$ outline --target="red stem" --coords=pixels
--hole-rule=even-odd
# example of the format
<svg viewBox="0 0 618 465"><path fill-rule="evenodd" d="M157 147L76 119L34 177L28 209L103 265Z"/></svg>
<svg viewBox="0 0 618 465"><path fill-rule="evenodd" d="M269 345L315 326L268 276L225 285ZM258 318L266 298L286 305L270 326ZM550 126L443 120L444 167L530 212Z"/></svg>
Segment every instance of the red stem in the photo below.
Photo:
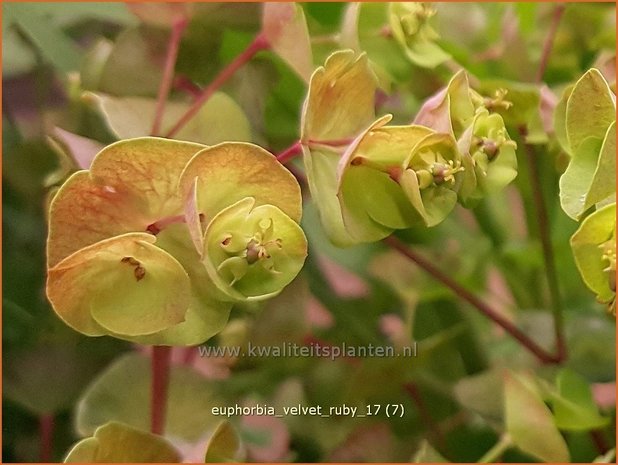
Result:
<svg viewBox="0 0 618 465"><path fill-rule="evenodd" d="M555 333L558 357L562 361L567 358L567 350L564 332L563 306L556 269L550 230L549 218L542 191L542 184L539 172L538 157L536 152L533 146L525 142L526 137L528 132L526 127L522 125L519 129L527 158L530 181L533 197L533 202L536 212L539 236L541 243L545 268L545 273L548 286L554 322L554 331Z"/></svg>
<svg viewBox="0 0 618 465"><path fill-rule="evenodd" d="M466 301L477 309L483 314L502 328L512 337L542 362L546 364L559 363L563 360L561 352L555 355L549 353L537 344L516 326L472 293L438 269L431 262L415 252L394 236L390 236L382 241L386 244L414 262L425 271L454 292L460 298Z"/></svg>
<svg viewBox="0 0 618 465"><path fill-rule="evenodd" d="M198 353L198 349L197 351L196 348L191 346L192 347L187 347L184 349L183 356L183 364L188 366L192 365L195 360Z"/></svg>
<svg viewBox="0 0 618 465"><path fill-rule="evenodd" d="M557 30L566 6L565 4L560 3L555 6L552 17L552 21L550 25L550 28L544 42L541 57L535 78L535 81L539 83L542 82L543 78L550 56Z"/></svg>
<svg viewBox="0 0 618 465"><path fill-rule="evenodd" d="M286 163L298 155L302 152L302 147L300 141L296 141L296 142L286 149L276 155L277 160L282 164Z"/></svg>
<svg viewBox="0 0 618 465"><path fill-rule="evenodd" d="M184 17L176 20L173 24L167 50L162 80L160 84L157 100L155 115L151 132L152 136L157 136L160 130L165 107L168 96L173 83L174 71L181 39L182 35L188 24L188 19Z"/></svg>
<svg viewBox="0 0 618 465"><path fill-rule="evenodd" d="M53 449L53 435L55 424L55 420L53 414L48 414L39 416L40 442L40 462L48 463L52 461Z"/></svg>
<svg viewBox="0 0 618 465"><path fill-rule="evenodd" d="M260 32L255 38L251 44L219 73L219 74L201 93L188 110L168 132L164 137L172 138L178 131L184 127L187 123L225 82L232 77L234 73L260 51L270 48L268 41L264 35Z"/></svg>
<svg viewBox="0 0 618 465"><path fill-rule="evenodd" d="M405 391L406 391L414 403L416 407L422 422L428 427L428 431L434 436L434 440L442 447L444 447L444 439L439 427L436 423L423 399L416 383L409 382L403 385Z"/></svg>
<svg viewBox="0 0 618 465"><path fill-rule="evenodd" d="M151 401L151 432L154 434L163 434L165 422L168 390L171 349L169 346L153 346L152 351L152 368Z"/></svg>

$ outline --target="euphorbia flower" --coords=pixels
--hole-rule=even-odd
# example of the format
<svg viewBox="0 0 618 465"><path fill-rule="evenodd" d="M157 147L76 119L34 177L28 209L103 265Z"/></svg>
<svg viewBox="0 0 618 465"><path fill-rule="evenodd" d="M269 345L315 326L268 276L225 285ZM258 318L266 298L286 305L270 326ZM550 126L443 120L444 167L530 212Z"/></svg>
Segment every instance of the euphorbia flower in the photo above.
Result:
<svg viewBox="0 0 618 465"><path fill-rule="evenodd" d="M496 113L491 114L484 108L478 108L473 122L460 139L458 145L462 153L469 154L473 161L475 180L475 188L462 193L462 203L466 206L472 206L474 202L482 198L484 194L500 190L514 180L517 175L516 143L510 139L502 117Z"/></svg>
<svg viewBox="0 0 618 465"><path fill-rule="evenodd" d="M459 193L459 199L464 206L470 207L487 193L501 189L511 182L517 175L516 143L509 138L503 118L497 113L490 113L489 109L499 106L508 108L511 104L504 99L504 92L498 92L495 98L484 98L470 87L467 75L464 71L460 71L451 79L446 87L427 100L415 118L414 123L427 126L441 133L450 134L457 139L460 152L464 155L463 163L464 167L471 161L470 169L466 170L466 180Z"/></svg>
<svg viewBox="0 0 618 465"><path fill-rule="evenodd" d="M108 335L147 344L190 345L201 343L221 330L227 321L232 299L223 299L219 283L209 267L212 257L194 247L194 243L210 244L209 228L222 224L227 232L251 234L259 225L247 225L248 218L270 219L284 251L276 254L274 270L282 275L272 281L247 269L247 287L252 291L242 295L247 298L265 297L281 290L300 271L306 252L305 238L297 223L300 218L300 190L293 177L278 164L274 156L250 144L225 143L211 148L196 144L155 138L140 138L118 142L103 149L95 158L90 169L77 172L66 181L52 201L49 221L47 294L57 314L71 327L89 336ZM235 210L237 203L258 205L252 212ZM206 228L205 239L195 236L195 227ZM193 189L187 189L183 179L193 179ZM210 153L215 163L200 163Z"/></svg>
<svg viewBox="0 0 618 465"><path fill-rule="evenodd" d="M350 146L342 158L338 168L339 191L338 196L342 206L344 222L348 231L359 241L369 241L383 238L396 229L408 228L417 224L433 226L441 222L457 203L457 193L464 180L463 158L457 149L455 141L450 134L441 134L422 126L385 126L391 117L384 117L369 128Z"/></svg>
<svg viewBox="0 0 618 465"><path fill-rule="evenodd" d="M189 222L192 237L208 274L219 291L219 299L236 301L265 298L277 293L296 276L303 264L307 251L306 239L298 223L301 216L301 200L300 189L296 180L271 154L253 144L239 143L227 143L203 150L192 159L183 172L180 181L180 188L191 200L185 205L186 217L194 219Z"/></svg>

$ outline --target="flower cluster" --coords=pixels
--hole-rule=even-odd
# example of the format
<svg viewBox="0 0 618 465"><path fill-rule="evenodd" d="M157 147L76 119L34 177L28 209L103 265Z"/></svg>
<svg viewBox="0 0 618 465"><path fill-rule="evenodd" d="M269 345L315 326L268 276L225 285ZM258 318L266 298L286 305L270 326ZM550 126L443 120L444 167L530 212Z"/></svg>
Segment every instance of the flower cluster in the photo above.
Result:
<svg viewBox="0 0 618 465"><path fill-rule="evenodd" d="M65 182L52 201L49 218L47 295L57 314L71 327L89 336L111 335L123 339L147 344L190 345L201 343L221 330L225 326L233 302L267 298L280 292L300 271L307 253L306 239L298 223L301 216L301 195L297 181L270 153L252 144L231 142L209 147L191 143L149 137L119 141L105 148L96 156L89 170L78 171Z"/></svg>
<svg viewBox="0 0 618 465"><path fill-rule="evenodd" d="M434 226L442 222L458 202L467 207L472 206L487 193L503 188L517 176L516 144L510 139L501 116L491 110L497 106L508 105L501 94L492 99L485 99L470 88L466 74L462 71L456 74L445 89L426 101L412 124L403 126L389 126L389 114L376 120L374 109L374 97L377 87L377 81L364 54L358 56L350 51L335 52L313 75L304 109L301 140L310 187L319 207L322 221L332 241L341 246L378 240L397 230L419 225ZM336 141L350 140L343 148Z"/></svg>

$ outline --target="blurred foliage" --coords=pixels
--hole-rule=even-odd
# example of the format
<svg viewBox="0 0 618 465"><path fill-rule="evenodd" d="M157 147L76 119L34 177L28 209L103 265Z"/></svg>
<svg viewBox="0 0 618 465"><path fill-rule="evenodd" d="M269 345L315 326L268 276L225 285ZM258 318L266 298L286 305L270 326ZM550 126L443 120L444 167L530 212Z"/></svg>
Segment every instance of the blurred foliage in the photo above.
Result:
<svg viewBox="0 0 618 465"><path fill-rule="evenodd" d="M533 82L555 6L550 3L435 3L420 36L410 36L410 11L382 4L304 3L294 7L296 34L304 35L304 16L315 68L337 49L364 49L378 78L377 107L394 115L394 123L409 124L424 103L462 67L469 71L472 87L487 96L504 87L513 110L501 112L510 135L517 141L518 178L503 191L484 199L471 211L457 207L444 222L430 229L418 227L395 233L453 278L480 295L550 351L553 346L553 330L539 234L524 144L535 145L564 309L569 358L561 368L540 365L513 340L408 261L378 243L338 249L329 242L311 199L306 195L302 224L311 249L303 273L279 296L266 304L236 304L226 330L206 343L210 347L307 343L405 346L418 341L418 357L370 359L193 357L175 348L168 429L165 440L142 432L148 428L148 362L133 346L107 337L87 339L66 327L56 317L44 295L47 206L58 185L81 164L77 153L90 153L119 138L148 134L163 65L173 8L107 3L11 3L3 3L3 462L39 461L39 416L55 416L53 459L60 462L77 441L72 458L94 460L122 436L172 461L171 445L186 459L197 461L245 457L250 461L432 461L474 462L491 453L503 461L592 461L615 444L615 321L585 284L607 301L607 272L598 266L612 251L598 248L615 234L615 213L603 203L616 180L606 178L614 153L611 119L594 138L567 136L569 124L581 129L594 122L584 113L573 87L589 69L615 93L615 5L611 3L568 3L540 86ZM180 137L205 143L245 139L277 152L298 140L302 106L307 90L303 64L283 49L260 52L227 82ZM203 87L250 43L262 25L262 4L203 4L175 6L191 17L180 46L170 105L170 125ZM209 412L213 405L342 405L364 407L369 404L403 404L403 418L235 417L225 424ZM598 181L603 188L582 204L569 204L559 186L572 183L579 197ZM517 136L521 124L528 124L528 137ZM302 165L296 160L289 165L302 176ZM593 98L580 89L580 102ZM582 219L599 200L598 211ZM612 216L597 227L599 215ZM576 108L569 123L568 106Z"/></svg>

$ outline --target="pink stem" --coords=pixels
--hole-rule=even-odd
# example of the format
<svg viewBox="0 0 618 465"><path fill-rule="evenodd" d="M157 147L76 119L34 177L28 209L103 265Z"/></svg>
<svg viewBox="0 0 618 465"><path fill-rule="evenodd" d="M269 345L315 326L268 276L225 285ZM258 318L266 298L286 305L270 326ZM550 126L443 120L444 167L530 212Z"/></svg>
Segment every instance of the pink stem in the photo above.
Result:
<svg viewBox="0 0 618 465"><path fill-rule="evenodd" d="M264 35L260 32L249 46L221 71L219 75L206 87L188 110L168 132L164 137L172 138L181 129L186 125L189 120L193 117L218 89L234 75L234 73L260 51L270 48L268 41Z"/></svg>
<svg viewBox="0 0 618 465"><path fill-rule="evenodd" d="M296 141L296 142L286 149L279 153L276 157L278 161L282 164L286 163L298 155L302 152L302 147L300 141Z"/></svg>
<svg viewBox="0 0 618 465"><path fill-rule="evenodd" d="M171 351L171 347L167 346L153 346L152 353L152 373L151 396L151 432L154 434L163 434L165 422L169 379L169 375Z"/></svg>
<svg viewBox="0 0 618 465"><path fill-rule="evenodd" d="M44 415L41 415L39 419L40 439L40 461L46 463L51 462L53 450L53 435L55 424L55 420L53 414L48 414Z"/></svg>
<svg viewBox="0 0 618 465"><path fill-rule="evenodd" d="M562 362L564 355L559 351L555 354L549 353L535 342L524 332L471 292L449 276L433 265L430 261L419 254L394 236L389 236L382 241L395 250L415 263L421 268L456 294L461 299L466 301L499 326L531 353L541 362L545 364L554 364Z"/></svg>
<svg viewBox="0 0 618 465"><path fill-rule="evenodd" d="M159 133L166 103L173 82L174 70L177 58L180 43L182 35L188 24L188 19L184 17L174 22L172 28L165 60L164 71L158 94L155 115L151 132L152 136L157 136Z"/></svg>

